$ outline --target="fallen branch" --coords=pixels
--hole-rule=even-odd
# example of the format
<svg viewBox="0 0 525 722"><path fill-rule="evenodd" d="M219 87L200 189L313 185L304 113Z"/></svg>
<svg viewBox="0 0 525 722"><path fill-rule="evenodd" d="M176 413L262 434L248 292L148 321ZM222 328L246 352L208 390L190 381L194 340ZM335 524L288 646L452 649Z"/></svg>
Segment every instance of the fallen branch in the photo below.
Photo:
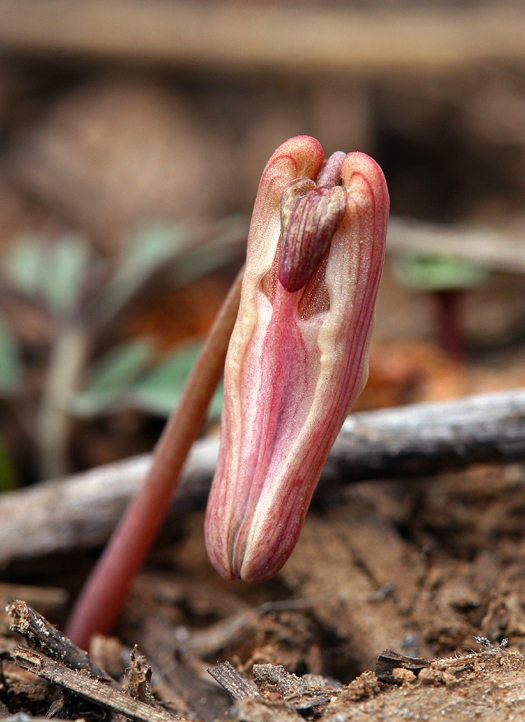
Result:
<svg viewBox="0 0 525 722"><path fill-rule="evenodd" d="M509 463L525 458L525 389L516 389L508 392L478 395L451 402L416 404L395 409L357 413L348 417L333 449L332 460L339 465L342 478L347 482L378 478L433 475L445 470L463 468L474 463L498 462Z"/></svg>
<svg viewBox="0 0 525 722"><path fill-rule="evenodd" d="M281 73L344 72L369 77L380 75L438 73L488 62L523 61L525 53L523 41L524 14L521 7L501 6L425 10L360 12L343 6L334 8L245 4L241 6L220 2L205 5L157 0L91 0L87 2L77 0L2 0L0 7L0 42L3 48L17 52L63 56L67 54L83 58L143 61L181 67L206 67L250 71L273 70Z"/></svg>
<svg viewBox="0 0 525 722"><path fill-rule="evenodd" d="M405 253L426 256L430 255L447 256L468 260L490 270L512 273L525 273L525 252L522 236L518 234L503 233L486 229L466 228L390 216L387 238L387 253Z"/></svg>
<svg viewBox="0 0 525 722"><path fill-rule="evenodd" d="M322 481L353 482L366 479L432 475L447 469L461 468L479 462L514 462L525 458L525 388L501 393L480 395L445 403L413 405L394 409L352 414L346 421L323 471ZM150 456L141 456L64 479L50 482L0 496L0 565L16 559L38 557L48 553L97 546L105 542L130 499L139 488L150 465ZM172 507L172 515L183 515L204 506L217 459L218 439L204 439L195 444L188 459L179 490Z"/></svg>
<svg viewBox="0 0 525 722"><path fill-rule="evenodd" d="M94 547L105 543L130 500L138 491L151 464L151 456L143 455L125 461L96 468L91 471L64 479L51 481L0 496L0 566L15 558L30 558L55 552ZM174 512L184 514L204 505L217 459L218 441L211 439L198 442L191 451L174 508Z"/></svg>

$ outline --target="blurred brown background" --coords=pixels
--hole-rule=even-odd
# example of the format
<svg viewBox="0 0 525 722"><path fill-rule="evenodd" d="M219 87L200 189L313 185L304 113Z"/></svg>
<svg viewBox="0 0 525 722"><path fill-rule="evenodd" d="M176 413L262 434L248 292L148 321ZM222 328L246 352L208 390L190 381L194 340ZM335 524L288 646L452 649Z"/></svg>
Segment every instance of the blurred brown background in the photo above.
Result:
<svg viewBox="0 0 525 722"><path fill-rule="evenodd" d="M304 132L319 138L327 154L339 149L367 151L383 166L391 194L392 220L387 264L379 299L369 385L360 403L361 409L451 396L523 384L522 343L525 338L525 240L525 13L521 3L448 1L264 2L180 2L173 0L0 0L0 249L5 253L29 233L47 248L65 233L80 232L94 259L117 268L138 229L150 224L185 225L188 248L214 241L214 222L232 221L236 238L223 257L207 261L175 288L155 277L153 287L142 289L128 309L90 335L76 374L48 404L63 407L89 382L91 364L116 345L146 336L156 342L150 368L181 342L204 334L243 256L243 241L261 170L274 149L287 138ZM10 453L23 458L37 436L45 447L38 408L49 387L50 361L65 324L52 313L42 315L4 292L4 313L18 349L28 401L17 432L8 419L1 422ZM68 463L47 464L47 472L81 468L151 447L167 410L154 407L148 422L120 398L120 403L89 411L62 430L62 455L74 455ZM81 303L72 315L85 332L87 309ZM81 283L93 287L93 268Z"/></svg>

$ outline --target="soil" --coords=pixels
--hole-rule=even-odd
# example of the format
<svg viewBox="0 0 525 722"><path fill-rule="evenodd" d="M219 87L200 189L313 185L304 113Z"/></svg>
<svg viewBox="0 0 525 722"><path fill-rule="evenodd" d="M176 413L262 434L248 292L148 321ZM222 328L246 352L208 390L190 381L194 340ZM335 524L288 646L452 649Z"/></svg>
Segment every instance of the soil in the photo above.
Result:
<svg viewBox="0 0 525 722"><path fill-rule="evenodd" d="M464 719L520 719L525 712L523 689L525 634L524 588L525 542L522 519L525 466L481 466L464 472L415 481L373 482L337 487L316 496L295 552L275 580L253 586L221 581L208 563L203 542L201 513L189 515L177 541L157 548L135 585L112 640L96 639L91 648L93 661L120 679L129 663L129 651L136 643L153 669L152 690L158 700L186 718L207 721L223 719L234 700L231 718L248 721L310 718L331 720ZM9 711L46 715L61 688L13 665L8 651L16 641L5 620L2 638L3 674L0 699ZM211 680L205 670L227 660L248 681L261 664L275 674L281 664L295 683L259 684L259 696L230 700ZM71 565L82 566L78 558L48 559L9 569L10 582L1 595L18 594L20 582L38 579L44 588L57 584ZM53 606L42 596L42 586L26 590L54 622L63 619L66 594ZM373 673L385 650L391 649L401 655L383 682ZM85 709L81 715L92 720L97 713ZM425 667L413 665L421 658Z"/></svg>

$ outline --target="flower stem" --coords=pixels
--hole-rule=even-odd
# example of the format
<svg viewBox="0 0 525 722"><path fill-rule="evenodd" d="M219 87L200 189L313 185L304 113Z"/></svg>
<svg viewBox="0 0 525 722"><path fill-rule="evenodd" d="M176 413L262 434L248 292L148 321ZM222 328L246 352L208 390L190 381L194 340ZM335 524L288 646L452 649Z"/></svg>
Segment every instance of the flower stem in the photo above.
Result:
<svg viewBox="0 0 525 722"><path fill-rule="evenodd" d="M135 576L142 566L155 540L168 512L185 459L205 420L208 405L222 374L228 344L238 311L243 270L237 277L219 311L185 386L179 405L169 419L154 450L152 465L142 488L128 507L78 598L66 627L66 633L75 644L86 650L90 639L95 633L108 634L116 621Z"/></svg>
<svg viewBox="0 0 525 722"><path fill-rule="evenodd" d="M37 436L41 459L41 473L43 479L53 479L65 476L69 471L68 457L67 453L72 421L67 405L73 393L77 391L86 359L90 336L80 324L73 322L67 322L59 326L58 336L51 357L49 371L46 378L37 426Z"/></svg>
<svg viewBox="0 0 525 722"><path fill-rule="evenodd" d="M458 363L465 363L468 356L468 349L464 332L461 325L461 306L465 294L463 289L443 289L435 292L437 310L438 336L441 347Z"/></svg>

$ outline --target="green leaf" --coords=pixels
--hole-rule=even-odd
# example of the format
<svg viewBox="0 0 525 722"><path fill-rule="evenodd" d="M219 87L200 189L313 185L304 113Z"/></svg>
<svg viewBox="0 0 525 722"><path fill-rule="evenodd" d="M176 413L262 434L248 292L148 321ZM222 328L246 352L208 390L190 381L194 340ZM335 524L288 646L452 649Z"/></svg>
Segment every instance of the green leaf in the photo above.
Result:
<svg viewBox="0 0 525 722"><path fill-rule="evenodd" d="M17 241L11 244L3 260L2 267L3 274L14 287L27 294L34 295L40 288L42 275L43 259L43 240L39 238L28 236L24 236L17 239Z"/></svg>
<svg viewBox="0 0 525 722"><path fill-rule="evenodd" d="M188 236L179 225L170 227L156 227L143 230L133 238L128 249L112 278L95 299L95 314L103 320L107 321L114 317L142 286L148 277L171 259L176 258L189 241Z"/></svg>
<svg viewBox="0 0 525 722"><path fill-rule="evenodd" d="M122 273L135 272L139 270L147 271L157 267L180 250L185 244L186 238L180 226L156 226L142 229L132 239L127 255L120 269Z"/></svg>
<svg viewBox="0 0 525 722"><path fill-rule="evenodd" d="M246 242L249 225L243 216L234 216L222 220L217 226L216 233L204 243L186 250L177 261L174 271L174 280L179 286L202 277L244 257L246 250Z"/></svg>
<svg viewBox="0 0 525 722"><path fill-rule="evenodd" d="M168 416L175 408L179 402L185 382L194 364L202 344L191 344L170 354L158 367L146 376L138 380L131 388L126 396L128 403L153 413L163 416ZM214 418L220 416L223 395L221 383L214 396L210 405L209 416Z"/></svg>
<svg viewBox="0 0 525 722"><path fill-rule="evenodd" d="M122 396L129 388L144 372L151 360L154 344L148 339L138 339L130 342L110 351L96 364L84 389L75 396L71 409L73 413L89 416L113 409Z"/></svg>
<svg viewBox="0 0 525 722"><path fill-rule="evenodd" d="M486 270L467 260L453 258L429 256L398 256L394 262L394 272L397 279L404 287L416 291L426 291L471 288L481 285L487 278L489 274Z"/></svg>
<svg viewBox="0 0 525 722"><path fill-rule="evenodd" d="M42 275L42 292L50 307L56 314L64 314L71 313L77 308L81 289L89 267L91 254L89 244L78 234L64 234L53 246L47 249L45 271Z"/></svg>
<svg viewBox="0 0 525 722"><path fill-rule="evenodd" d="M22 374L22 365L19 353L18 345L8 326L0 316L0 393L7 394L14 392L20 387Z"/></svg>
<svg viewBox="0 0 525 722"><path fill-rule="evenodd" d="M62 235L54 244L43 238L23 237L11 246L4 260L3 267L4 274L14 287L31 296L41 296L52 312L59 314L70 313L76 309L83 279L88 269L90 258L90 246L80 235L71 233Z"/></svg>

